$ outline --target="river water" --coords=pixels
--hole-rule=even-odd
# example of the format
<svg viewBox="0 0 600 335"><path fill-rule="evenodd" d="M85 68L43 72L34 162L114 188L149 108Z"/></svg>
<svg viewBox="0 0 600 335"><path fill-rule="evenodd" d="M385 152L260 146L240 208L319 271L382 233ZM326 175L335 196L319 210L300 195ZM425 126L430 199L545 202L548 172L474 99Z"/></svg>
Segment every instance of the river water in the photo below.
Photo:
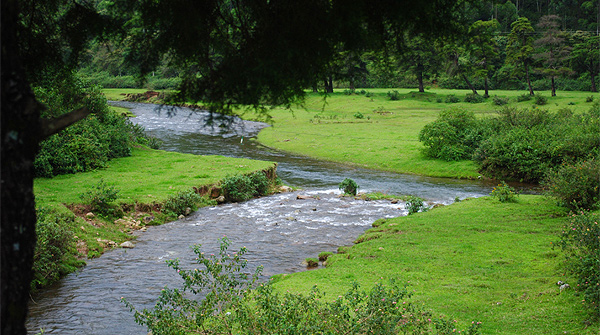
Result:
<svg viewBox="0 0 600 335"><path fill-rule="evenodd" d="M389 201L367 201L340 197L336 186L345 178L356 180L361 192L379 191L392 194L409 194L427 198L429 206L435 203L450 204L457 198L476 197L488 194L492 185L485 182L430 178L396 174L340 165L288 154L267 148L251 140L266 124L231 118L216 121L211 127L206 125L212 115L187 109L158 111L155 105L119 102L114 104L129 108L138 116L131 120L145 127L148 133L165 141L163 149L187 153L218 155L266 160L278 163L278 175L285 184L301 187L301 191L273 195L238 204L228 204L202 209L181 220L150 228L146 232L138 234L134 249L113 249L97 259L88 260L88 265L32 298L27 326L30 333L65 334L147 334L146 328L135 324L131 313L119 300L124 296L138 308L152 308L163 286L178 287L182 284L176 273L165 265L165 260L179 258L182 265L192 268L194 256L190 247L198 243L206 253L218 253L218 239L226 235L232 242L231 251L245 246L250 250L246 255L252 267L264 265L263 280L274 274L307 270L302 261L323 251L336 251L338 246L349 245L378 218L406 215L403 202L394 204ZM298 199L298 195L305 195L304 199ZM227 127L219 125L227 122Z"/></svg>

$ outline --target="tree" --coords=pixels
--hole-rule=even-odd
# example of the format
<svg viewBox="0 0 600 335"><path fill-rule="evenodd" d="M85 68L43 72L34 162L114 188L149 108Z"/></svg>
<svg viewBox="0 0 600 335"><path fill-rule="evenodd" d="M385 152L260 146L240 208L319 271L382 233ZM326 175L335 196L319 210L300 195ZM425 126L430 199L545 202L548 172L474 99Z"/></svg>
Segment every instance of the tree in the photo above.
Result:
<svg viewBox="0 0 600 335"><path fill-rule="evenodd" d="M520 76L524 75L528 86L530 95L535 95L531 84L530 75L530 68L534 61L533 56L534 51L533 46L533 34L534 30L526 17L521 17L511 24L511 32L508 37L506 62L514 66L513 75Z"/></svg>
<svg viewBox="0 0 600 335"><path fill-rule="evenodd" d="M539 48L538 52L534 56L535 59L540 60L543 67L536 68L537 72L551 79L551 95L556 97L556 91L555 78L560 76L569 74L573 71L566 66L571 54L572 48L566 44L566 40L559 30L560 26L560 17L556 15L546 15L541 18L537 27L545 33L533 43Z"/></svg>
<svg viewBox="0 0 600 335"><path fill-rule="evenodd" d="M577 32L573 37L575 41L571 56L571 63L573 68L580 72L589 73L591 81L591 92L598 92L596 85L596 78L599 74L600 70L600 36L582 32Z"/></svg>
<svg viewBox="0 0 600 335"><path fill-rule="evenodd" d="M467 46L473 59L473 66L475 71L475 75L484 79L485 98L489 97L489 84L488 84L490 75L494 70L494 60L498 58L497 43L494 35L498 27L498 23L495 19L488 21L475 21L469 28L469 38Z"/></svg>
<svg viewBox="0 0 600 335"><path fill-rule="evenodd" d="M408 33L405 33L400 41L396 42L398 46L396 51L397 56L401 63L400 67L405 68L416 76L418 83L418 89L422 94L424 91L424 80L431 76L436 70L440 63L438 53L435 47L434 40L422 34L418 34L412 35Z"/></svg>
<svg viewBox="0 0 600 335"><path fill-rule="evenodd" d="M455 43L451 43L445 47L445 53L448 58L448 66L447 70L448 74L455 76L460 76L465 82L474 95L479 95L476 89L467 76L473 72L474 67L472 63L471 55L469 54L464 46Z"/></svg>
<svg viewBox="0 0 600 335"><path fill-rule="evenodd" d="M345 44L347 50L355 50L356 29L368 31L368 36L381 36L382 41L407 30L417 30L431 34L452 34L460 26L457 17L463 1L435 0L424 2L379 0L337 1L323 0L296 1L230 0L202 1L188 0L96 1L83 4L66 0L7 0L1 2L2 28L2 124L1 171L2 221L1 324L2 334L24 334L33 253L35 245L35 208L33 192L33 163L39 143L43 139L90 114L84 107L51 119L43 119L39 113L44 107L37 101L30 84L39 80L38 73L68 73L77 65L82 51L90 39L120 32L126 47L126 60L137 67L141 76L150 72L169 54L170 64L186 71L178 94L173 97L176 101L203 100L216 110L227 111L234 105L249 105L259 109L264 103L287 104L304 95L304 89L313 85L323 74L333 59L336 42ZM103 16L92 6L97 3L104 5Z"/></svg>

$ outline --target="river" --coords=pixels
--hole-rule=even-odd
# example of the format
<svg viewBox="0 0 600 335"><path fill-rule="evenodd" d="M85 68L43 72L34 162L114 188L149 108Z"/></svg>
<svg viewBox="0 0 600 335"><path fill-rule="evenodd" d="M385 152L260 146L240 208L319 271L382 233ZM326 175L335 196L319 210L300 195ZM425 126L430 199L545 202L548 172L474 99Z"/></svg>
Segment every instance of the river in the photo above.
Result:
<svg viewBox="0 0 600 335"><path fill-rule="evenodd" d="M403 203L394 204L389 201L368 201L339 197L337 186L345 177L356 181L362 192L378 191L394 194L409 194L425 198L430 206L435 203L450 204L456 198L479 197L489 193L492 185L486 182L431 178L383 172L341 165L289 154L266 148L252 139L266 124L231 118L227 120L229 127L205 126L209 113L180 109L174 113L164 110L158 112L155 105L120 102L115 104L129 108L137 116L131 120L145 127L148 133L164 141L163 149L185 153L218 155L266 160L278 162L278 175L285 184L301 187L301 191L273 195L238 204L227 204L202 209L181 220L150 228L146 232L138 234L134 249L114 249L95 259L89 260L87 266L63 279L34 297L31 303L27 326L31 335L43 330L43 334L147 334L146 328L135 324L132 314L119 300L124 296L138 308L152 307L163 286L178 287L181 283L176 273L165 265L165 260L179 258L184 266L192 267L194 256L189 246L200 244L206 253L217 253L219 237L227 236L232 242L231 250L246 246L249 250L247 257L252 267L264 265L264 279L272 275L306 270L303 260L324 251L336 251L338 246L349 245L378 218L406 215ZM298 194L307 195L309 199L297 199Z"/></svg>

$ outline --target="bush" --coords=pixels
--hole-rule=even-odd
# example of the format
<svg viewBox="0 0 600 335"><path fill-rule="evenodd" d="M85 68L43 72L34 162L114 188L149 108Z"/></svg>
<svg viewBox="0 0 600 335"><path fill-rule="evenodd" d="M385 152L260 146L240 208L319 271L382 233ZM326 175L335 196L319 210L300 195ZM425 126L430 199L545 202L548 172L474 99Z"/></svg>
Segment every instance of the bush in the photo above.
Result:
<svg viewBox="0 0 600 335"><path fill-rule="evenodd" d="M543 105L547 104L548 100L548 98L547 97L540 94L537 94L535 97L535 104L540 106Z"/></svg>
<svg viewBox="0 0 600 335"><path fill-rule="evenodd" d="M532 97L528 92L517 97L517 102L521 102L528 101L532 99Z"/></svg>
<svg viewBox="0 0 600 335"><path fill-rule="evenodd" d="M87 192L80 195L80 197L85 204L90 204L91 210L105 216L122 216L122 210L112 203L117 199L118 191L114 185L107 185L102 178L92 189Z"/></svg>
<svg viewBox="0 0 600 335"><path fill-rule="evenodd" d="M466 95L464 101L470 103L481 103L485 101L485 98L482 96L478 94L471 93Z"/></svg>
<svg viewBox="0 0 600 335"><path fill-rule="evenodd" d="M359 188L358 184L353 180L348 178L345 178L338 186L340 190L344 192L344 194L347 194L352 196L356 196L358 188Z"/></svg>
<svg viewBox="0 0 600 335"><path fill-rule="evenodd" d="M258 171L248 176L244 175L239 175L229 176L224 179L221 184L224 191L224 195L227 201L236 202L246 201L254 197L267 194L271 183L263 172Z"/></svg>
<svg viewBox="0 0 600 335"><path fill-rule="evenodd" d="M509 99L508 97L504 97L494 96L492 99L493 103L498 106L501 106L506 105L509 103Z"/></svg>
<svg viewBox="0 0 600 335"><path fill-rule="evenodd" d="M395 101L400 100L401 95L400 94L398 91L389 91L387 94L387 95L390 99L391 100Z"/></svg>
<svg viewBox="0 0 600 335"><path fill-rule="evenodd" d="M452 94L448 94L445 99L445 103L457 103L461 100L459 98Z"/></svg>
<svg viewBox="0 0 600 335"><path fill-rule="evenodd" d="M495 198L501 202L516 202L516 197L517 199L518 194L515 189L508 185L506 182L503 181L495 187L493 189L491 193L489 194L494 198Z"/></svg>
<svg viewBox="0 0 600 335"><path fill-rule="evenodd" d="M406 202L406 208L408 211L408 215L410 215L418 212L423 210L424 208L424 199L414 196L408 196Z"/></svg>
<svg viewBox="0 0 600 335"><path fill-rule="evenodd" d="M597 209L600 205L600 164L598 159L590 159L572 163L565 162L558 167L550 171L544 178L543 185L547 195L557 198L562 205L572 210L587 209Z"/></svg>
<svg viewBox="0 0 600 335"><path fill-rule="evenodd" d="M598 320L600 316L600 256L600 226L598 222L600 218L597 214L593 214L583 211L577 214L572 214L569 221L564 227L559 244L567 255L567 264L569 271L577 276L577 284L576 289L583 294L583 302L590 310L594 319Z"/></svg>
<svg viewBox="0 0 600 335"><path fill-rule="evenodd" d="M586 97L586 102L592 102L594 101L594 97L593 95L591 96Z"/></svg>
<svg viewBox="0 0 600 335"><path fill-rule="evenodd" d="M173 196L169 197L163 204L162 209L168 213L172 213L178 216L181 215L188 215L191 211L195 211L198 205L202 200L201 196L190 189L186 191L182 191Z"/></svg>
<svg viewBox="0 0 600 335"><path fill-rule="evenodd" d="M364 115L362 113L358 112L357 111L354 115L354 118L359 119L364 119Z"/></svg>
<svg viewBox="0 0 600 335"><path fill-rule="evenodd" d="M449 109L441 112L437 120L424 126L419 135L419 140L425 145L424 154L429 157L450 161L454 161L472 158L473 153L484 136L484 125L476 120L473 112L460 109Z"/></svg>
<svg viewBox="0 0 600 335"><path fill-rule="evenodd" d="M54 210L50 210L38 207L37 212L36 235L37 239L35 248L33 264L33 270L34 274L31 283L31 288L33 291L53 283L66 274L74 271L79 264L73 257L69 256L75 253L75 241L73 238L73 230L75 222L75 217L71 212L60 213Z"/></svg>
<svg viewBox="0 0 600 335"><path fill-rule="evenodd" d="M193 248L200 268L189 270L181 268L178 260L166 262L183 278L183 289L163 289L157 302L153 309L139 311L125 299L121 300L133 312L137 323L147 326L152 334L178 334L205 333L208 328L211 334L394 334L422 334L426 333L449 334L459 329L455 320L437 319L421 309L420 304L413 304L410 300L411 295L405 286L391 280L386 284L378 283L370 290L362 290L356 282L345 294L330 302L315 286L308 294L279 293L269 284L255 285L263 267L258 268L251 277L247 272L247 261L241 257L248 251L243 247L238 253L228 253L229 240L223 238L219 255L206 256L197 245ZM460 332L472 335L479 333L480 322L472 322L469 328ZM190 294L202 296L196 298Z"/></svg>

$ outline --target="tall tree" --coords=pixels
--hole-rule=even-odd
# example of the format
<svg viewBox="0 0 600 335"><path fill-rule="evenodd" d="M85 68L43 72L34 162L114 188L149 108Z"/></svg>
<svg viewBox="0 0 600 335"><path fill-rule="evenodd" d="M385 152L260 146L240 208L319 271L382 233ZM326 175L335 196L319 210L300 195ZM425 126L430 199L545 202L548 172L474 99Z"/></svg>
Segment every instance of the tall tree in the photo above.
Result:
<svg viewBox="0 0 600 335"><path fill-rule="evenodd" d="M484 79L484 97L489 97L489 78L494 70L494 60L498 58L497 41L495 38L495 34L499 26L498 22L494 19L489 21L476 21L470 26L468 35L469 37L467 47L473 59L473 66L475 71L475 75Z"/></svg>
<svg viewBox="0 0 600 335"><path fill-rule="evenodd" d="M537 28L544 32L540 38L536 39L534 43L538 48L537 52L533 57L541 62L542 67L536 68L536 71L551 79L551 95L556 97L556 91L555 78L571 73L573 71L567 65L571 54L572 48L566 44L566 39L563 32L560 31L560 17L556 15L547 15L540 18Z"/></svg>
<svg viewBox="0 0 600 335"><path fill-rule="evenodd" d="M472 63L471 55L467 51L467 49L464 45L464 43L459 43L463 45L460 45L456 42L447 44L444 48L444 53L447 57L448 62L447 65L447 71L450 76L460 76L465 82L467 86L472 92L475 95L479 95L475 87L469 79L469 76L473 73L474 67Z"/></svg>
<svg viewBox="0 0 600 335"><path fill-rule="evenodd" d="M440 58L433 39L422 34L411 34L406 32L401 40L396 42L396 48L397 58L400 62L400 67L406 69L416 76L418 84L418 91L424 93L424 81L436 73L440 63Z"/></svg>
<svg viewBox="0 0 600 335"><path fill-rule="evenodd" d="M571 56L571 63L573 68L580 72L587 73L589 74L591 82L591 92L598 92L596 84L596 79L600 71L600 36L578 31L573 37L575 41Z"/></svg>
<svg viewBox="0 0 600 335"><path fill-rule="evenodd" d="M521 17L511 24L511 31L508 37L508 42L506 52L506 61L514 67L513 75L525 77L529 90L530 95L535 95L531 84L530 73L531 68L534 61L533 56L534 52L533 41L534 41L533 36L534 30L528 19L524 17Z"/></svg>

